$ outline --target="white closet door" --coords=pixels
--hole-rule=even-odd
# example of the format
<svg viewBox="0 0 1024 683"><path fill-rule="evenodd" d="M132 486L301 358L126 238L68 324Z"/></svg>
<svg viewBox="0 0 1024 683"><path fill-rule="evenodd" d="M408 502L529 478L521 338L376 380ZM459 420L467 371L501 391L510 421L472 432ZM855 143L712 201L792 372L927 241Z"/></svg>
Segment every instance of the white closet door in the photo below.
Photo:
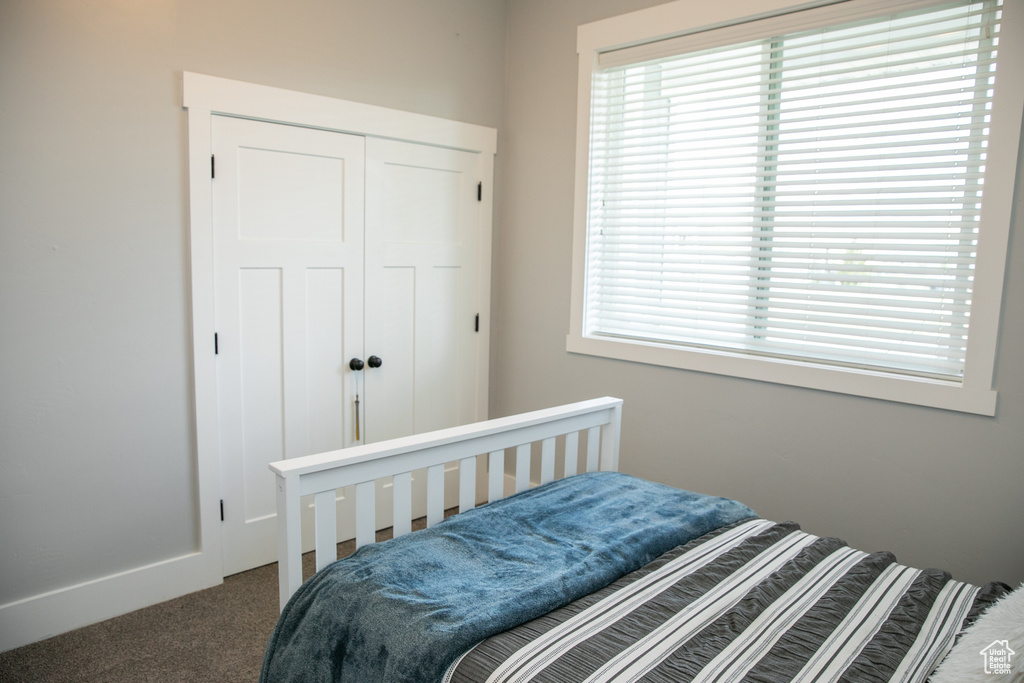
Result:
<svg viewBox="0 0 1024 683"><path fill-rule="evenodd" d="M481 177L479 154L405 142L367 138L365 353L381 358L381 367L364 369L365 440L373 442L482 420L476 401L480 347L483 336L477 332L477 315L480 310L480 206L477 187ZM389 486L378 490L378 514L388 521L391 503ZM414 514L423 514L422 473L414 476ZM448 483L445 499L446 508L458 502L457 489Z"/></svg>
<svg viewBox="0 0 1024 683"><path fill-rule="evenodd" d="M212 130L215 161L213 185L216 325L218 342L217 370L221 474L224 513L223 540L225 576L276 560L274 479L267 469L268 462L344 447L354 443L354 377L347 360L362 356L363 326L364 138L319 130L214 116Z"/></svg>

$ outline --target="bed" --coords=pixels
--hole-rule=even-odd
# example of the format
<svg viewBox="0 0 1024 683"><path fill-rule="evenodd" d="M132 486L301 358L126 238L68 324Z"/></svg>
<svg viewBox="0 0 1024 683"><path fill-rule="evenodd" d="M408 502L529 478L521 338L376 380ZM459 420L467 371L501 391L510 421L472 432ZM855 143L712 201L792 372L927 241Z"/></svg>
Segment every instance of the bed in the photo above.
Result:
<svg viewBox="0 0 1024 683"><path fill-rule="evenodd" d="M811 536L793 523L767 521L738 501L676 489L617 472L622 400L607 397L400 439L272 463L277 485L280 617L267 647L260 681L514 682L689 681L926 681L969 628L994 604L1021 597L1003 584L968 585L941 571L902 566L890 553L863 553L836 539ZM355 496L355 554L337 561L336 491L345 487ZM302 582L300 517L304 496L313 496L317 574ZM387 479L394 493L392 539L375 545L375 481ZM412 473L426 481L426 529L412 533ZM444 494L446 470L457 462L458 513L446 517Z"/></svg>

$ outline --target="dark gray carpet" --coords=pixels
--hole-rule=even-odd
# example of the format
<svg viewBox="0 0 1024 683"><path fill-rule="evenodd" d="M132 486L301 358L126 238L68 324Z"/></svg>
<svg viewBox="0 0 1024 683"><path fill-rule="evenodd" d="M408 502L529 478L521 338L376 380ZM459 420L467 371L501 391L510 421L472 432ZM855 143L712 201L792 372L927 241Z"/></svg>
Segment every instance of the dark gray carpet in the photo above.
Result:
<svg viewBox="0 0 1024 683"><path fill-rule="evenodd" d="M253 683L258 680L265 645L275 625L278 613L277 564L272 564L225 578L224 584L0 654L0 683L73 683L182 682ZM312 576L314 563L312 552L303 557L304 577ZM339 558L354 551L354 542L339 543ZM378 533L378 540L390 538L389 529ZM422 528L424 520L417 520L413 528Z"/></svg>

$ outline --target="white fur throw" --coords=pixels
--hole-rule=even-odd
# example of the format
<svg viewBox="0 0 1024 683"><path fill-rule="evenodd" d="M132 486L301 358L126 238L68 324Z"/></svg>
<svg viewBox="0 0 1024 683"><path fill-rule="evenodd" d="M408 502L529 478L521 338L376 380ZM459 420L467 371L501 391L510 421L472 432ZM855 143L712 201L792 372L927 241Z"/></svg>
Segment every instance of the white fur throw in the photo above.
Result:
<svg viewBox="0 0 1024 683"><path fill-rule="evenodd" d="M1016 590L996 602L966 631L930 679L928 683L1024 683L1024 584ZM1009 656L1009 673L986 672L989 655L997 672L1002 664L996 662L996 658Z"/></svg>

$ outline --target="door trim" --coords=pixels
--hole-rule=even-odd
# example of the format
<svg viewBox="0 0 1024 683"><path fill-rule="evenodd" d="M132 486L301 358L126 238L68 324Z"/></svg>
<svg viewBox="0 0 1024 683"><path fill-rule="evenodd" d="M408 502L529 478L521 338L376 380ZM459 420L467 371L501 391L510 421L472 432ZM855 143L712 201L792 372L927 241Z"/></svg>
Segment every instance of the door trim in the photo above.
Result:
<svg viewBox="0 0 1024 683"><path fill-rule="evenodd" d="M494 155L496 151L497 130L492 128L383 107L188 72L183 72L184 89L183 106L190 110L197 109L218 114L312 127L359 135L389 138Z"/></svg>
<svg viewBox="0 0 1024 683"><path fill-rule="evenodd" d="M183 106L188 113L190 277L192 312L192 349L196 435L199 550L205 561L193 564L196 584L214 585L223 581L222 545L220 523L220 489L216 369L214 354L215 315L214 296L213 206L211 180L212 124L213 115L224 115L458 149L479 154L479 172L483 185L479 216L479 291L481 351L478 357L477 419L488 418L488 386L491 254L493 202L493 165L497 144L497 129L441 118L189 72L183 72Z"/></svg>

